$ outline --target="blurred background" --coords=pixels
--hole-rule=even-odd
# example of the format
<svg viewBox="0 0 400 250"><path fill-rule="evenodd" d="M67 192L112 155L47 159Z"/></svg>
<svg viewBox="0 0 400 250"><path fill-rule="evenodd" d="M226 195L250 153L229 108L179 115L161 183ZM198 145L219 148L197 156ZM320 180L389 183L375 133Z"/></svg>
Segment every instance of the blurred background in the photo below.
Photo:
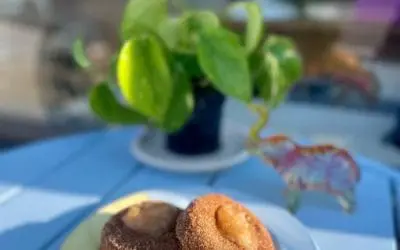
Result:
<svg viewBox="0 0 400 250"><path fill-rule="evenodd" d="M400 0L258 0L263 8L266 23L270 32L288 35L294 39L305 61L305 77L292 91L285 103L273 113L270 125L272 129L295 136L305 137L317 142L329 142L343 146L394 167L400 166ZM82 72L74 62L70 51L74 38L82 35L87 45L87 52L90 58L106 69L108 61L118 45L117 34L122 10L126 1L120 0L0 0L0 150L6 150L33 141L102 127L104 124L95 119L88 108L86 96L91 85L98 76ZM229 101L226 106L226 116L239 122L251 122L253 118L240 103ZM198 8L221 9L234 0L186 0L189 4ZM246 17L240 11L232 13L229 24L240 30Z"/></svg>

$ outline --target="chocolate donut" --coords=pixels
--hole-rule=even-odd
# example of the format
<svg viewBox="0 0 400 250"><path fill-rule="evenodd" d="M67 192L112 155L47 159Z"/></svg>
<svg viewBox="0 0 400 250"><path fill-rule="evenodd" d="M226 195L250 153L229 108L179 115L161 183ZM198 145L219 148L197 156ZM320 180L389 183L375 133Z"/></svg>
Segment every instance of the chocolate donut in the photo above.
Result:
<svg viewBox="0 0 400 250"><path fill-rule="evenodd" d="M210 194L198 198L191 203L187 209L178 216L176 228L176 235L180 243L183 250L255 250L275 250L272 238L267 230L253 213L240 204L221 194Z"/></svg>
<svg viewBox="0 0 400 250"><path fill-rule="evenodd" d="M180 248L175 232L176 220L181 210L167 203L155 201L146 201L125 209L112 217L105 225L102 232L100 250L179 250Z"/></svg>

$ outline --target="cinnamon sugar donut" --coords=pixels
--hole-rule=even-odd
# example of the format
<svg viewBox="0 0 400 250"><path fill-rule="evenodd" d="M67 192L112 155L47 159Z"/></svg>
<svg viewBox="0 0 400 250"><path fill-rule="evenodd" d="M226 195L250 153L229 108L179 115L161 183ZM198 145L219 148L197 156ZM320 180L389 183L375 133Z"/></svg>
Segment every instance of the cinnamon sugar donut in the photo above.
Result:
<svg viewBox="0 0 400 250"><path fill-rule="evenodd" d="M187 209L178 216L176 228L176 234L183 250L275 250L272 237L255 215L242 205L221 194L210 194L198 198L191 203Z"/></svg>
<svg viewBox="0 0 400 250"><path fill-rule="evenodd" d="M147 201L127 208L112 217L104 226L101 237L101 245L100 250L179 250L180 248L175 232L176 220L181 210L167 203L155 201Z"/></svg>

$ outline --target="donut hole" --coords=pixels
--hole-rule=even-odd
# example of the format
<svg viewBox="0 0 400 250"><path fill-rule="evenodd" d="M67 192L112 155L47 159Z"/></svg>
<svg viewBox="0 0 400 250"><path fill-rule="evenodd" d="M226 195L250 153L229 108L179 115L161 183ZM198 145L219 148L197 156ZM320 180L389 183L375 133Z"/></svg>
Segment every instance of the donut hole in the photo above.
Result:
<svg viewBox="0 0 400 250"><path fill-rule="evenodd" d="M178 216L182 211L178 208L168 203L156 201L145 201L126 208L112 216L104 226L102 231L100 247L101 250L125 250L129 249L136 250L144 249L149 250L158 250L162 249L175 250L181 249L175 231L176 220Z"/></svg>
<svg viewBox="0 0 400 250"><path fill-rule="evenodd" d="M137 232L157 238L166 233L174 229L177 216L178 216L179 210L178 208L169 205L162 202L144 202L137 206L130 207L125 213L122 217L122 220L127 227Z"/></svg>

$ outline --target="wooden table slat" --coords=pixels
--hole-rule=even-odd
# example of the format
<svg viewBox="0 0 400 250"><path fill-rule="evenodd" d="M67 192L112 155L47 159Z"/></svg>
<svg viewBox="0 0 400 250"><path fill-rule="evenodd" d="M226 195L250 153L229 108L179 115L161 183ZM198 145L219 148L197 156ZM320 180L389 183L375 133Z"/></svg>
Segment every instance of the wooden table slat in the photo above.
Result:
<svg viewBox="0 0 400 250"><path fill-rule="evenodd" d="M134 173L137 163L129 153L128 147L134 135L134 131L127 129L109 132L87 152L70 161L62 168L55 172L44 181L26 189L19 195L0 206L0 245L5 249L40 249L76 220L80 220L87 211L96 207L102 199L115 189L127 178Z"/></svg>
<svg viewBox="0 0 400 250"><path fill-rule="evenodd" d="M64 163L70 158L78 154L86 149L101 137L102 132L95 132L82 135L78 135L37 143L0 154L0 204L9 197L12 191L21 188L21 186L28 185L36 180L49 173Z"/></svg>

